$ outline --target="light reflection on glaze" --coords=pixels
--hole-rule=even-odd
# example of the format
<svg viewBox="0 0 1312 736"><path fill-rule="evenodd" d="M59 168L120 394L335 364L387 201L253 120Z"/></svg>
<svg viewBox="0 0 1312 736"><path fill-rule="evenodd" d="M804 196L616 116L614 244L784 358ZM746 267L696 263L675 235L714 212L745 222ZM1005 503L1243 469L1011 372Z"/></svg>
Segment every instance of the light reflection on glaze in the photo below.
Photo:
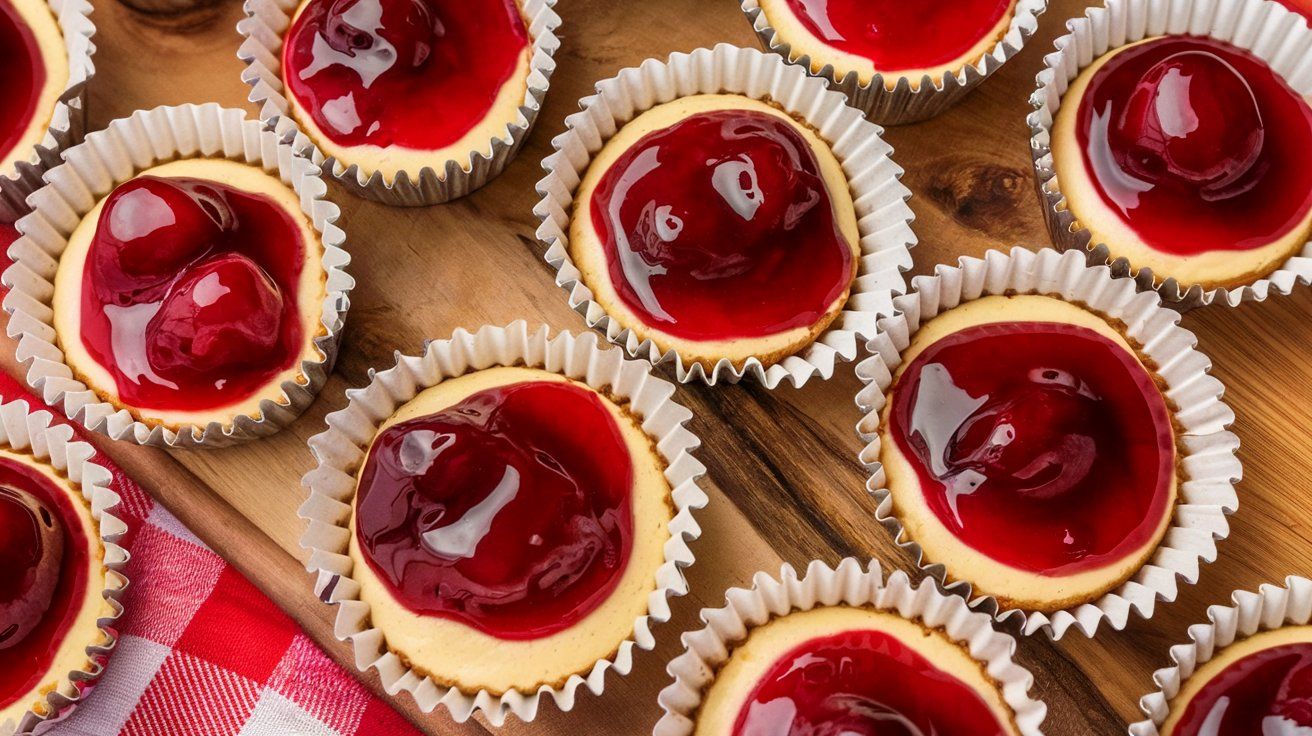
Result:
<svg viewBox="0 0 1312 736"><path fill-rule="evenodd" d="M295 19L284 46L282 64L289 91L328 138L341 145L399 146L419 150L434 150L457 142L486 116L500 92L523 61L529 42L528 31L515 0L311 0Z"/></svg>
<svg viewBox="0 0 1312 736"><path fill-rule="evenodd" d="M105 201L87 256L82 286L81 339L89 354L111 374L120 398L133 407L156 409L200 409L240 401L297 360L303 332L295 295L304 258L302 236L288 214L269 199L206 180L141 176L117 187Z"/></svg>
<svg viewBox="0 0 1312 736"><path fill-rule="evenodd" d="M1105 565L1141 548L1155 534L1168 502L1174 467L1174 433L1165 404L1151 377L1134 356L1091 329L1058 323L1019 322L980 325L960 330L929 345L904 370L894 388L889 420L894 442L915 470L926 502L945 526L969 545L1006 564L1042 574L1068 574Z"/></svg>
<svg viewBox="0 0 1312 736"><path fill-rule="evenodd" d="M1312 168L1299 163L1312 145L1312 109L1256 56L1211 39L1170 35L1119 51L1094 73L1079 103L1077 133L1085 165L1103 200L1151 247L1181 256L1213 250L1242 250L1266 245L1298 224L1312 207Z"/></svg>
<svg viewBox="0 0 1312 736"><path fill-rule="evenodd" d="M643 137L620 156L601 177L590 200L592 219L601 240L613 283L626 304L650 323L672 334L693 340L759 336L810 325L819 320L849 285L855 265L851 249L836 222L832 204L817 162L806 141L788 122L762 112L742 110L700 112Z"/></svg>
<svg viewBox="0 0 1312 736"><path fill-rule="evenodd" d="M362 471L356 499L356 537L370 566L400 602L415 613L457 620L501 639L537 639L569 627L599 606L619 582L632 549L632 461L615 421L596 394L573 384L529 381L480 391L444 410L393 425L377 436Z"/></svg>
<svg viewBox="0 0 1312 736"><path fill-rule="evenodd" d="M1259 650L1232 663L1206 683L1188 703L1173 732L1173 736L1312 736L1312 643L1298 642Z"/></svg>
<svg viewBox="0 0 1312 736"><path fill-rule="evenodd" d="M735 720L733 736L946 736L950 735L1001 736L1007 732L979 693L894 637L876 630L854 630L806 641L778 659L759 681Z"/></svg>

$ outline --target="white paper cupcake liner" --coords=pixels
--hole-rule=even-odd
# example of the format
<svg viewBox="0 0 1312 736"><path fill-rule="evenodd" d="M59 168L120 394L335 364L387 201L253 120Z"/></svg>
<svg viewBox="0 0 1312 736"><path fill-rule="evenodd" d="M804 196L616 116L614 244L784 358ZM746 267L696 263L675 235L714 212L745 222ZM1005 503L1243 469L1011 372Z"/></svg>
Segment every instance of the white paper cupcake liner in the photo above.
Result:
<svg viewBox="0 0 1312 736"><path fill-rule="evenodd" d="M1148 719L1130 725L1130 736L1157 736L1170 711L1171 700L1178 695L1185 681L1220 651L1236 642L1261 632L1289 626L1305 625L1312 621L1312 580L1297 576L1286 577L1284 588L1269 584L1262 585L1257 591L1236 591L1231 595L1232 606L1213 605L1206 610L1209 623L1190 626L1188 633L1191 643L1171 646L1170 657L1174 665L1155 671L1153 679L1159 690L1142 698L1139 706Z"/></svg>
<svg viewBox="0 0 1312 736"><path fill-rule="evenodd" d="M565 118L566 130L552 140L553 152L542 163L547 173L536 187L542 198L533 211L541 221L536 237L546 246L545 260L557 270L556 283L568 292L570 305L584 316L588 324L634 356L656 363L673 362L678 382L735 383L749 375L771 389L786 380L799 387L813 377L830 378L837 364L855 359L859 343L871 335L877 318L889 312L892 296L906 291L904 272L913 265L910 250L917 240L909 225L915 216L906 202L911 192L899 182L903 171L891 160L892 148L882 139L882 129L868 121L839 94L826 90L824 82L807 76L802 68L784 64L777 56L724 44L687 53L674 53L665 61L649 59L597 84L596 94L580 100L581 110ZM859 228L861 253L856 277L841 315L810 346L771 365L751 357L739 368L721 359L708 373L700 362L687 362L674 350L663 353L652 340L643 340L612 317L597 303L568 252L568 234L575 193L593 157L622 125L652 107L681 97L728 92L768 100L810 124L831 147L850 183Z"/></svg>
<svg viewBox="0 0 1312 736"><path fill-rule="evenodd" d="M59 152L81 138L85 124L85 89L96 72L92 58L96 48L91 39L96 29L89 16L93 8L88 0L48 0L50 8L58 21L66 46L69 75L65 89L57 100L49 125L42 140L27 159L19 161L14 170L0 172L0 222L13 222L28 211L24 200L29 194L42 186L42 173L60 162Z"/></svg>
<svg viewBox="0 0 1312 736"><path fill-rule="evenodd" d="M1218 541L1229 535L1228 516L1239 506L1234 486L1243 472L1236 454L1239 439L1226 429L1234 420L1234 413L1223 401L1224 386L1210 374L1210 359L1195 349L1196 336L1179 326L1180 313L1164 308L1155 292L1139 292L1131 279L1112 277L1107 266L1088 267L1082 253L1016 248L1008 253L989 251L983 259L962 257L957 267L937 266L934 275L915 278L912 292L895 300L896 315L880 320L879 332L867 345L873 355L857 365L857 375L865 385L856 400L865 415L856 428L865 445L859 457L871 474L867 487L878 502L876 518L894 533L896 543L914 554L923 570L1001 621L1016 619L1025 635L1043 630L1058 639L1073 627L1091 638L1104 620L1118 631L1127 625L1131 613L1151 619L1157 602L1175 600L1180 580L1196 584L1202 564L1216 559ZM1171 525L1150 560L1124 584L1093 602L1050 613L1003 608L992 596L973 597L971 584L933 560L927 560L916 540L909 538L896 516L880 460L879 418L902 353L918 328L940 313L985 295L1048 294L1085 307L1124 324L1124 334L1155 366L1177 425L1181 484Z"/></svg>
<svg viewBox="0 0 1312 736"><path fill-rule="evenodd" d="M784 565L777 579L761 571L754 576L752 588L733 588L726 592L726 606L715 609L703 609L700 616L706 627L682 635L685 652L670 662L666 670L675 680L658 695L664 714L653 730L653 736L689 736L694 732L696 714L718 670L728 661L735 646L746 640L752 629L791 612L843 605L884 610L940 631L957 643L985 668L988 676L997 682L1022 736L1041 736L1047 705L1028 696L1034 677L1012 659L1018 645L1014 638L996 630L988 615L970 611L962 598L941 594L929 580L914 585L904 572L896 571L885 581L878 561L872 560L866 570L854 558L845 558L833 569L818 561L812 561L801 579L790 565Z"/></svg>
<svg viewBox="0 0 1312 736"><path fill-rule="evenodd" d="M691 454L701 443L684 425L693 414L673 400L674 385L653 375L648 364L625 359L620 349L600 348L595 334L574 335L565 331L550 337L547 326L531 328L521 320L505 327L483 327L473 334L460 329L449 339L429 342L422 356L397 356L396 366L376 373L366 388L347 390L348 406L325 417L329 428L308 441L318 463L302 480L310 495L299 514L310 522L300 544L310 552L306 569L316 574L315 593L324 601L338 605L335 632L339 639L352 641L359 671L376 670L389 695L408 690L424 713L444 704L456 721L464 722L479 710L493 725L502 725L510 713L526 722L535 719L543 697L550 697L561 711L572 710L580 686L600 696L608 669L625 676L632 667L633 649L651 650L655 644L650 625L670 620L669 598L688 593L683 572L695 559L687 544L701 534L692 512L707 504L707 494L697 485L706 468ZM410 668L388 648L384 632L372 627L369 604L360 601L348 549L356 474L381 423L422 390L452 377L494 366L524 365L562 374L627 401L627 409L639 420L667 465L665 472L675 509L661 566L655 572L656 588L648 598L648 614L635 620L632 636L619 644L614 657L597 661L590 670L570 675L561 687L543 686L533 692L509 691L500 697L482 689L474 694L442 686Z"/></svg>
<svg viewBox="0 0 1312 736"><path fill-rule="evenodd" d="M1086 252L1091 265L1110 264L1116 276L1131 275L1142 289L1156 289L1173 308L1186 309L1217 302L1235 306L1244 301L1263 301L1272 293L1286 295L1299 283L1312 283L1312 242L1271 274L1243 286L1206 289L1199 285L1186 285L1167 274L1155 274L1150 268L1137 266L1124 257L1114 258L1105 243L1091 243L1091 235L1070 212L1055 171L1051 146L1051 132L1063 95L1072 81L1086 68L1107 52L1164 33L1210 36L1256 54L1301 95L1312 96L1312 32L1301 16L1273 0L1107 0L1106 7L1088 8L1084 16L1067 22L1068 33L1055 41L1056 51L1045 56L1045 67L1037 76L1038 88L1030 100L1034 111L1026 118L1031 130L1031 148L1038 189L1051 239L1059 249Z"/></svg>
<svg viewBox="0 0 1312 736"><path fill-rule="evenodd" d="M354 194L393 206L421 206L441 203L467 195L496 177L512 160L533 127L540 112L556 64L553 58L560 44L555 32L562 20L554 10L556 0L519 0L533 44L525 95L516 120L506 126L502 134L488 142L482 150L473 151L463 160L447 160L441 170L426 166L418 171L398 171L393 178L380 171L368 172L325 155L318 145L300 129L293 117L281 73L283 34L287 31L300 0L244 0L245 18L236 26L244 38L237 55L246 65L241 80L251 86L249 101L258 106L261 119L297 150L310 158Z"/></svg>
<svg viewBox="0 0 1312 736"><path fill-rule="evenodd" d="M918 122L937 116L955 104L1017 54L1037 29L1038 17L1046 10L1047 0L1018 0L1011 22L1005 34L982 58L955 71L947 71L936 77L926 74L912 86L913 79L900 75L890 89L888 79L878 73L867 83L862 83L856 71L850 71L840 78L832 64L821 65L808 55L795 53L789 43L781 39L761 8L758 0L740 0L740 7L750 22L763 48L806 70L809 74L828 81L831 87L847 96L852 105L864 111L870 119L884 125L898 125Z"/></svg>
<svg viewBox="0 0 1312 736"><path fill-rule="evenodd" d="M97 621L103 641L87 643L88 667L67 674L42 701L46 713L41 715L29 710L17 721L0 721L0 735L44 733L51 724L64 718L91 693L117 643L116 622L123 612L121 599L129 583L123 572L130 555L117 543L127 530L127 526L112 514L120 502L119 495L110 489L112 478L110 471L92 460L96 451L89 443L75 440L72 428L65 424L51 424L52 414L47 411L32 411L26 401L11 401L0 405L0 447L28 453L53 467L79 489L90 506L92 517L97 521L100 541L104 548L105 586L103 596L111 610Z"/></svg>
<svg viewBox="0 0 1312 736"><path fill-rule="evenodd" d="M8 248L13 263L0 279L9 290L2 304L9 316L8 335L18 339L17 358L27 367L26 381L50 404L94 431L140 444L181 448L219 447L275 433L307 408L331 372L354 281L345 270L351 258L343 248L345 234L336 224L340 208L324 198L327 189L319 168L241 111L212 104L156 108L113 121L103 130L89 134L85 142L64 152L66 162L46 173L48 184L29 197L34 210L16 223L21 237ZM239 415L230 423L171 426L139 421L128 411L101 400L66 364L53 323L53 284L59 260L71 233L101 198L140 171L171 160L197 157L225 158L257 166L277 176L300 196L301 208L322 240L326 291L320 322L327 332L313 341L323 357L317 361L301 361L300 372L305 382L283 381L278 401L262 400L256 415Z"/></svg>

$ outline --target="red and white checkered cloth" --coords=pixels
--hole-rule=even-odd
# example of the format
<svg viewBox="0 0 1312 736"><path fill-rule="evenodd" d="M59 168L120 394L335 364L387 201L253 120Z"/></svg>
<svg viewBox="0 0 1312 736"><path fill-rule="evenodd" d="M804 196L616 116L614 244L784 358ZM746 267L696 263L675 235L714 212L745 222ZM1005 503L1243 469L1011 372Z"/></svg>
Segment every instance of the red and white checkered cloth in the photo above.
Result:
<svg viewBox="0 0 1312 736"><path fill-rule="evenodd" d="M95 460L114 472L113 488L124 500L115 513L131 529L122 543L132 554L126 573L130 581L117 648L101 681L82 706L46 733L53 736L415 736L418 731L328 658L284 613L101 454ZM26 399L35 406L43 405L10 377L0 372L0 393L4 400Z"/></svg>

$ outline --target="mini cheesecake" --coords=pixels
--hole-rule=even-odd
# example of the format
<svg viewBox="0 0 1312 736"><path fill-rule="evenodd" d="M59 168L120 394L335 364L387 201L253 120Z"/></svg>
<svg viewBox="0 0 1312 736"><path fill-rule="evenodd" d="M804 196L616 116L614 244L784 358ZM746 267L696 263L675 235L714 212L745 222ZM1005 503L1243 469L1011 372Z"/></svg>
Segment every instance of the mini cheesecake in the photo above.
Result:
<svg viewBox="0 0 1312 736"><path fill-rule="evenodd" d="M905 77L912 89L918 89L925 75L935 80L980 62L1008 32L1015 10L1016 0L932 0L923 3L901 0L760 0L760 5L780 44L789 44L793 58L809 57L813 73L819 73L826 66L833 66L837 80L854 72L862 84L868 85L876 75L881 75L887 88L892 90Z"/></svg>
<svg viewBox="0 0 1312 736"><path fill-rule="evenodd" d="M573 674L587 675L599 660L611 658L647 611L674 511L664 463L636 419L624 407L586 385L540 369L496 367L445 380L403 405L378 429L358 475L350 529L351 575L389 649L422 676L468 694L532 693L542 686L559 687Z"/></svg>
<svg viewBox="0 0 1312 736"><path fill-rule="evenodd" d="M1067 207L1079 225L1090 232L1092 245L1105 244L1113 259L1125 258L1133 269L1150 268L1158 281L1173 278L1186 288L1195 284L1205 289L1242 286L1268 275L1305 246L1312 231L1312 168L1302 164L1312 147L1312 107L1257 56L1221 41L1195 36L1162 36L1112 50L1087 67L1065 91L1052 131L1053 166Z"/></svg>
<svg viewBox="0 0 1312 736"><path fill-rule="evenodd" d="M836 606L789 613L751 631L716 674L695 716L694 736L756 736L762 734L969 734L973 736L1012 736L1019 733L1013 713L1005 701L1000 686L964 648L939 631L890 613L865 608Z"/></svg>
<svg viewBox="0 0 1312 736"><path fill-rule="evenodd" d="M284 382L307 382L300 364L324 359L313 340L327 332L320 321L326 292L322 244L292 189L258 167L222 159L185 159L146 169L99 201L70 236L55 278L53 323L68 366L101 399L153 426L203 427L214 421L229 426L238 415L260 416L260 401L285 402Z"/></svg>
<svg viewBox="0 0 1312 736"><path fill-rule="evenodd" d="M879 420L880 456L895 515L929 562L945 566L949 580L970 582L975 594L992 596L1006 607L1050 612L1092 601L1128 580L1151 558L1172 520L1178 494L1177 441L1173 412L1154 371L1116 325L1074 304L1047 295L987 296L945 311L919 327L902 355Z"/></svg>
<svg viewBox="0 0 1312 736"><path fill-rule="evenodd" d="M413 179L426 166L441 174L449 160L469 171L473 153L490 153L492 140L506 136L507 126L516 122L525 99L533 50L531 35L517 0L304 0L297 8L284 40L281 69L293 118L323 152L346 166L356 165L368 175L378 171L388 183L405 171Z"/></svg>
<svg viewBox="0 0 1312 736"><path fill-rule="evenodd" d="M90 506L76 487L52 467L24 453L0 449L0 661L6 663L0 669L0 723L20 722L29 710L40 716L51 716L46 697L55 690L71 697L78 687L69 680L70 673L90 670L93 666L87 648L110 643L97 621L114 614L104 596L107 572L98 524L93 518Z"/></svg>
<svg viewBox="0 0 1312 736"><path fill-rule="evenodd" d="M57 101L68 83L69 73L67 52L60 27L48 4L42 0L0 0L0 69L4 70L3 92L0 96L0 176L13 174L18 163L31 160L36 146L41 143L50 125Z"/></svg>
<svg viewBox="0 0 1312 736"><path fill-rule="evenodd" d="M852 194L838 159L814 130L771 104L736 94L687 96L653 107L625 124L592 159L575 196L569 231L569 254L597 303L620 325L665 352L675 351L686 364L699 363L709 370L724 359L740 369L751 357L768 366L808 347L843 311L859 266L860 242Z"/></svg>
<svg viewBox="0 0 1312 736"><path fill-rule="evenodd" d="M1259 633L1225 647L1187 679L1171 703L1170 713L1159 730L1160 736L1294 736L1312 731L1312 639L1312 625L1284 627Z"/></svg>

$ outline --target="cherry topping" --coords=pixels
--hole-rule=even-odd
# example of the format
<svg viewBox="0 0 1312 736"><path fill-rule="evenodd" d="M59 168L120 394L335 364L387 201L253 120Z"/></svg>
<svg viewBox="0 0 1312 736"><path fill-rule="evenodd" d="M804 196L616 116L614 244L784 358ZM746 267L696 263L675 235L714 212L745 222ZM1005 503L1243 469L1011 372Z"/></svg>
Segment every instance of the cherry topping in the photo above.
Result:
<svg viewBox="0 0 1312 736"><path fill-rule="evenodd" d="M755 110L730 109L699 112L645 136L628 148L602 176L588 203L619 295L634 312L666 332L691 339L719 339L765 335L815 324L850 284L855 259L839 224L818 158L803 135L787 120Z"/></svg>
<svg viewBox="0 0 1312 736"><path fill-rule="evenodd" d="M55 513L30 493L0 484L0 652L19 645L40 624L54 597L60 578L64 547L62 527Z"/></svg>
<svg viewBox="0 0 1312 736"><path fill-rule="evenodd" d="M283 76L289 94L323 134L341 146L396 146L430 152L455 143L488 116L503 87L522 67L530 38L517 0L308 0L286 33L282 59Z"/></svg>
<svg viewBox="0 0 1312 736"><path fill-rule="evenodd" d="M356 499L356 534L367 561L401 603L416 614L454 619L501 639L522 640L546 637L577 623L603 603L616 588L631 555L633 540L633 464L618 425L598 395L585 388L562 382L527 381L482 390L439 412L392 425L377 436L362 469Z"/></svg>
<svg viewBox="0 0 1312 736"><path fill-rule="evenodd" d="M1124 145L1112 146L1122 167L1145 180L1157 182L1168 176L1201 187L1206 191L1224 191L1250 171L1262 153L1265 136L1262 114L1252 88L1236 68L1215 54L1204 50L1190 50L1170 55L1149 68L1132 91L1116 130Z"/></svg>
<svg viewBox="0 0 1312 736"><path fill-rule="evenodd" d="M949 466L975 467L996 486L1005 485L1009 491L1036 498L1052 498L1064 494L1081 483L1088 475L1097 452L1097 442L1089 426L1089 417L1097 415L1097 398L1081 380L1059 369L1033 369L1021 383L989 395L983 406L962 423L949 446L947 456Z"/></svg>
<svg viewBox="0 0 1312 736"><path fill-rule="evenodd" d="M771 664L742 705L730 734L737 736L1000 736L1007 732L982 696L970 686L895 636L876 630L855 629L803 642Z"/></svg>
<svg viewBox="0 0 1312 736"><path fill-rule="evenodd" d="M1141 240L1153 249L1177 256L1261 248L1291 234L1297 237L1312 207L1312 168L1303 164L1312 142L1312 106L1258 56L1215 39L1172 34L1118 50L1091 75L1077 105L1076 137L1086 171L1102 200ZM1250 278L1256 265L1238 257L1221 265L1217 283Z"/></svg>
<svg viewBox="0 0 1312 736"><path fill-rule="evenodd" d="M889 428L898 449L914 468L924 500L943 525L970 547L1007 565L1046 575L1067 575L1104 566L1144 547L1159 529L1172 494L1175 436L1166 404L1151 375L1133 353L1092 329L1064 323L1003 322L965 327L930 344L904 368L893 393Z"/></svg>
<svg viewBox="0 0 1312 736"><path fill-rule="evenodd" d="M172 276L205 252L217 237L233 225L233 214L222 192L202 181L140 176L122 184L113 191L105 203L96 234L114 248L123 271L126 275L141 277Z"/></svg>
<svg viewBox="0 0 1312 736"><path fill-rule="evenodd" d="M1013 3L1008 0L785 0L792 13L811 34L837 50L870 60L877 71L923 70L950 63L974 63L977 59L961 59L984 39L994 33L1005 16L1010 14Z"/></svg>
<svg viewBox="0 0 1312 736"><path fill-rule="evenodd" d="M229 405L248 396L298 359L303 331L296 295L305 261L305 242L291 213L265 195L248 193L212 180L145 175L121 184L107 198L88 252L82 285L81 338L90 356L113 375L120 400L137 408L201 409Z"/></svg>
<svg viewBox="0 0 1312 736"><path fill-rule="evenodd" d="M376 57L380 64L392 69L388 61L393 59L405 68L416 69L421 68L431 55L436 41L444 35L444 25L426 0L335 0L328 8L321 34L331 48L350 57L368 54Z"/></svg>
<svg viewBox="0 0 1312 736"><path fill-rule="evenodd" d="M34 116L43 111L38 109L47 77L39 43L33 29L18 12L12 2L0 1L0 69L4 70L0 77L0 161L5 160L11 153L26 158L30 151L19 152L14 150L21 142Z"/></svg>
<svg viewBox="0 0 1312 736"><path fill-rule="evenodd" d="M1174 732L1182 736L1252 736L1257 733L1272 736L1294 736L1305 733L1312 727L1312 643L1298 641L1258 650L1232 663L1205 683L1184 708Z"/></svg>
<svg viewBox="0 0 1312 736"><path fill-rule="evenodd" d="M259 363L278 343L283 305L282 293L267 272L248 257L237 253L228 253L208 260L190 269L177 281L146 329L148 358L152 367L165 371L189 369L210 372L243 367Z"/></svg>

